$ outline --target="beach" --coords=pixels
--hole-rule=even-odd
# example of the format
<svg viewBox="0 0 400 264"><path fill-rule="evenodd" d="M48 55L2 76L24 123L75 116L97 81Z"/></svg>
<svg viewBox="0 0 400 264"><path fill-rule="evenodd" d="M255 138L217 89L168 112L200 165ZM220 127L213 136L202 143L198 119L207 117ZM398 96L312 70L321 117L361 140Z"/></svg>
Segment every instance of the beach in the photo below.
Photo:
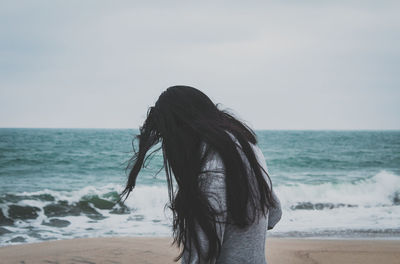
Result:
<svg viewBox="0 0 400 264"><path fill-rule="evenodd" d="M20 264L49 263L84 263L88 264L109 263L139 263L154 264L177 263L173 261L178 252L177 247L171 246L172 238L162 237L109 237L107 238L80 238L5 246L0 248L0 263L9 264L16 263ZM266 253L267 263L289 264L298 263L322 263L326 264L335 263L363 263L396 264L400 263L400 240L345 240L269 238L266 243Z"/></svg>

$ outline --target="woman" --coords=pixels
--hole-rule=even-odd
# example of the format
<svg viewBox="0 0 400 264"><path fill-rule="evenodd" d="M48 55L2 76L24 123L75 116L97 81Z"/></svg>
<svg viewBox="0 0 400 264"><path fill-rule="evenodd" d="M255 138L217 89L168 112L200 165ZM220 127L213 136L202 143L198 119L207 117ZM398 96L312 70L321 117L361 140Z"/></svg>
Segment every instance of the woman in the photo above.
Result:
<svg viewBox="0 0 400 264"><path fill-rule="evenodd" d="M186 86L172 86L162 93L153 107L148 108L147 118L136 137L139 141L139 148L131 160L130 172L126 187L120 195L126 199L135 186L136 179L147 158L157 150L162 149L169 194L169 206L173 214L173 243L183 249L175 261L181 259L181 263L240 263L265 264L265 237L267 228L271 229L280 220L281 212L279 201L273 191L263 154L257 146L257 141L254 131L225 111L220 110L204 93L192 87ZM161 141L161 147L152 152L146 158L146 152Z"/></svg>

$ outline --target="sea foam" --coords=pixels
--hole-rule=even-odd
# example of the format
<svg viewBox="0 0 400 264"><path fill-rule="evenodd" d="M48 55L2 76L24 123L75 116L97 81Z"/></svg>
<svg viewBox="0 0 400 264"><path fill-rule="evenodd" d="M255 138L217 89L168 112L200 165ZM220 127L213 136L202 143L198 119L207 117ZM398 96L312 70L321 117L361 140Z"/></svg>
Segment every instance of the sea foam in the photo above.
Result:
<svg viewBox="0 0 400 264"><path fill-rule="evenodd" d="M140 185L135 188L123 205L116 202L122 189L122 185L110 184L103 187L88 186L75 191L56 191L47 189L36 192L25 192L17 194L8 193L0 196L0 205L3 215L3 220L14 221L2 227L11 232L0 235L0 245L56 239L79 237L114 236L170 236L172 232L172 216L170 211L166 206L168 202L168 193L166 185ZM336 184L326 183L315 185L298 183L274 186L276 192L281 201L283 212L283 216L280 222L270 233L275 236L321 236L342 234L382 233L389 235L399 232L400 214L399 194L400 190L400 176L387 171L382 171L368 179ZM35 212L37 216L31 214Z"/></svg>

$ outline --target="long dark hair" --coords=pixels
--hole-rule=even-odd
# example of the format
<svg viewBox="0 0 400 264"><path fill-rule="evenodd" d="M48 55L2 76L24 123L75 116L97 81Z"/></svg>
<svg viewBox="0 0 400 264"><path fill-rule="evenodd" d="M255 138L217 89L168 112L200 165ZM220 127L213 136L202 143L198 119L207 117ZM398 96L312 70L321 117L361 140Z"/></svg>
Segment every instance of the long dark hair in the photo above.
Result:
<svg viewBox="0 0 400 264"><path fill-rule="evenodd" d="M258 162L249 142L256 145L257 141L254 131L227 111L221 110L201 91L192 87L179 85L170 87L161 94L155 104L148 109L147 117L140 129L140 134L134 138L139 141L139 147L132 157L128 166L129 176L126 186L120 195L121 199L126 194L125 200L134 187L139 171L154 152L162 149L168 186L169 200L169 206L173 214L173 243L183 248L176 261L181 258L185 250L191 251L192 242L195 247L197 254L201 257L200 242L195 227L195 222L201 227L207 238L209 247L204 258L208 260L216 258L220 252L221 243L216 231L216 220L217 210L211 207L205 194L200 191L198 179L205 161L205 155L212 150L219 154L223 162L225 170L226 196L227 215L232 223L242 228L246 227L255 221L258 211L265 215L270 207L276 205L272 195L272 185L267 183L263 175L263 170L270 182L268 174ZM235 142L231 135L236 138L251 167L257 188L250 183L248 171ZM145 157L147 152L160 141L162 145ZM206 142L206 152L200 151L202 142ZM174 191L174 178L178 189Z"/></svg>

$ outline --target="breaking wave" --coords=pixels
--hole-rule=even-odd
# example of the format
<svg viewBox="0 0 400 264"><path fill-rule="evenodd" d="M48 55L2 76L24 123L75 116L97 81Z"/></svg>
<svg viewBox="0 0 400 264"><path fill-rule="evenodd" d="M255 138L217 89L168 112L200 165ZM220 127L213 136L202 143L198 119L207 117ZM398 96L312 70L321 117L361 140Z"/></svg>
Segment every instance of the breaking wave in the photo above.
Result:
<svg viewBox="0 0 400 264"><path fill-rule="evenodd" d="M146 185L137 186L124 204L117 203L121 189L120 185L110 184L100 188L89 186L76 191L56 191L47 189L37 192L7 193L0 196L0 245L79 237L110 236L170 236L172 219L170 212L165 206L168 201L168 194L166 186L162 184L150 186ZM281 201L283 212L282 220L269 234L277 236L283 235L292 236L309 234L329 235L349 233L354 234L372 233L393 234L400 234L400 176L387 171L382 171L368 179L334 184L330 183L315 185L298 183L290 185L276 185L275 189Z"/></svg>

